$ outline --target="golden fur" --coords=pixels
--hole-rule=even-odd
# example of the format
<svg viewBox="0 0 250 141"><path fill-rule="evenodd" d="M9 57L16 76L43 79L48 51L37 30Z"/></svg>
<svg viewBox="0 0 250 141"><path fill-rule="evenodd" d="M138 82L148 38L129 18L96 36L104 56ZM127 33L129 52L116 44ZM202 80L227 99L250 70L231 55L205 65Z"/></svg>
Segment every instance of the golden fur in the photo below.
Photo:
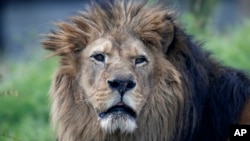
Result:
<svg viewBox="0 0 250 141"><path fill-rule="evenodd" d="M189 55L189 51L187 43L188 38L185 36L181 36L182 31L173 20L172 12L163 8L158 5L148 5L144 2L137 2L120 0L114 0L113 4L107 2L104 6L94 3L78 15L71 18L71 22L60 22L56 24L60 29L47 35L47 39L43 43L46 49L53 51L53 55L57 55L61 56L61 62L54 79L51 89L52 109L51 111L52 119L59 141L162 141L179 140L184 134L194 133L198 121L197 112L195 103L190 102L193 97L188 81L187 70L183 67L186 62L182 59L174 56L179 54L174 50L181 50ZM106 110L117 102L117 94L110 89L107 82L117 76L122 77L126 77L131 76L136 83L136 87L124 95L124 100L138 115L135 121L137 128L129 129L130 127L123 129L118 123L117 127L110 127L106 130L103 129L99 120L98 113ZM101 52L108 59L103 62L97 61L90 56L95 52ZM134 60L144 52L148 62L137 65L134 64ZM170 55L166 55L169 50L170 43L175 48ZM205 72L204 68L200 67L200 73ZM209 79L204 74L205 80ZM204 85L209 82L203 81Z"/></svg>

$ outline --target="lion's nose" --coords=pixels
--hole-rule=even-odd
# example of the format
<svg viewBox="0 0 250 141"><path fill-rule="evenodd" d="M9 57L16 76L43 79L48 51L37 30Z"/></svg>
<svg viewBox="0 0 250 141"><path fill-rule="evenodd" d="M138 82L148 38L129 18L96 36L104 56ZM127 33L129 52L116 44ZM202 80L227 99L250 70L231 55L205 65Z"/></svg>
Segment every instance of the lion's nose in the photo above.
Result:
<svg viewBox="0 0 250 141"><path fill-rule="evenodd" d="M116 80L108 81L108 83L110 88L116 90L123 96L125 92L127 92L129 90L133 89L136 85L136 83L131 80L124 80L114 79Z"/></svg>

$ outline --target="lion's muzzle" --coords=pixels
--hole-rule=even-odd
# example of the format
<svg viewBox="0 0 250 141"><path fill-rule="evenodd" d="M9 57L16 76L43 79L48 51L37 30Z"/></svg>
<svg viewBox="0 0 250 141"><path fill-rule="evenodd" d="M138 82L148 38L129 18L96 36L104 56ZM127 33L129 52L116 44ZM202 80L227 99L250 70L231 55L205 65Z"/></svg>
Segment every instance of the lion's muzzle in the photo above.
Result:
<svg viewBox="0 0 250 141"><path fill-rule="evenodd" d="M120 98L117 103L116 103L104 111L98 113L100 123L102 128L106 131L110 133L112 133L116 131L120 131L126 133L131 132L135 131L134 130L137 126L135 120L137 116L137 115L134 109L123 100L124 96L128 93L129 93L135 89L136 83L132 80L134 79L128 79L128 76L127 79L118 79L108 80L107 82L109 87L113 92L114 93L118 94Z"/></svg>

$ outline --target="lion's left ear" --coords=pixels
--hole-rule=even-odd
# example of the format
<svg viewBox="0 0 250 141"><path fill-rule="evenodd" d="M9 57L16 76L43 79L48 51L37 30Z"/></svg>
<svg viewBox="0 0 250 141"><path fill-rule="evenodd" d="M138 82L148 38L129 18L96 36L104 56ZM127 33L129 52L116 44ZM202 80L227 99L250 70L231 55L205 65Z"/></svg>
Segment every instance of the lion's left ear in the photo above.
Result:
<svg viewBox="0 0 250 141"><path fill-rule="evenodd" d="M135 32L138 36L139 34L140 39L146 43L163 49L164 52L166 52L168 48L168 46L172 43L174 35L174 30L173 15L174 14L169 11L165 10L159 10L159 8L153 8L146 10L138 17L140 17L139 21L140 21L135 28Z"/></svg>

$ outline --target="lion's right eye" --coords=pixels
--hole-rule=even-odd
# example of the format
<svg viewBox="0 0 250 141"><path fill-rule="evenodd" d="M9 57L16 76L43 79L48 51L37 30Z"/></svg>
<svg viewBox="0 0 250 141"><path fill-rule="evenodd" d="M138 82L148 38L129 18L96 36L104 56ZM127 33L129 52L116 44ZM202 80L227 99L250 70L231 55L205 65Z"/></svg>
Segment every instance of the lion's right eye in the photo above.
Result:
<svg viewBox="0 0 250 141"><path fill-rule="evenodd" d="M136 58L134 63L136 64L134 65L142 65L148 62L145 56L140 56Z"/></svg>
<svg viewBox="0 0 250 141"><path fill-rule="evenodd" d="M105 56L104 55L99 53L100 54L95 54L90 57L94 58L96 61L103 62L105 61Z"/></svg>

